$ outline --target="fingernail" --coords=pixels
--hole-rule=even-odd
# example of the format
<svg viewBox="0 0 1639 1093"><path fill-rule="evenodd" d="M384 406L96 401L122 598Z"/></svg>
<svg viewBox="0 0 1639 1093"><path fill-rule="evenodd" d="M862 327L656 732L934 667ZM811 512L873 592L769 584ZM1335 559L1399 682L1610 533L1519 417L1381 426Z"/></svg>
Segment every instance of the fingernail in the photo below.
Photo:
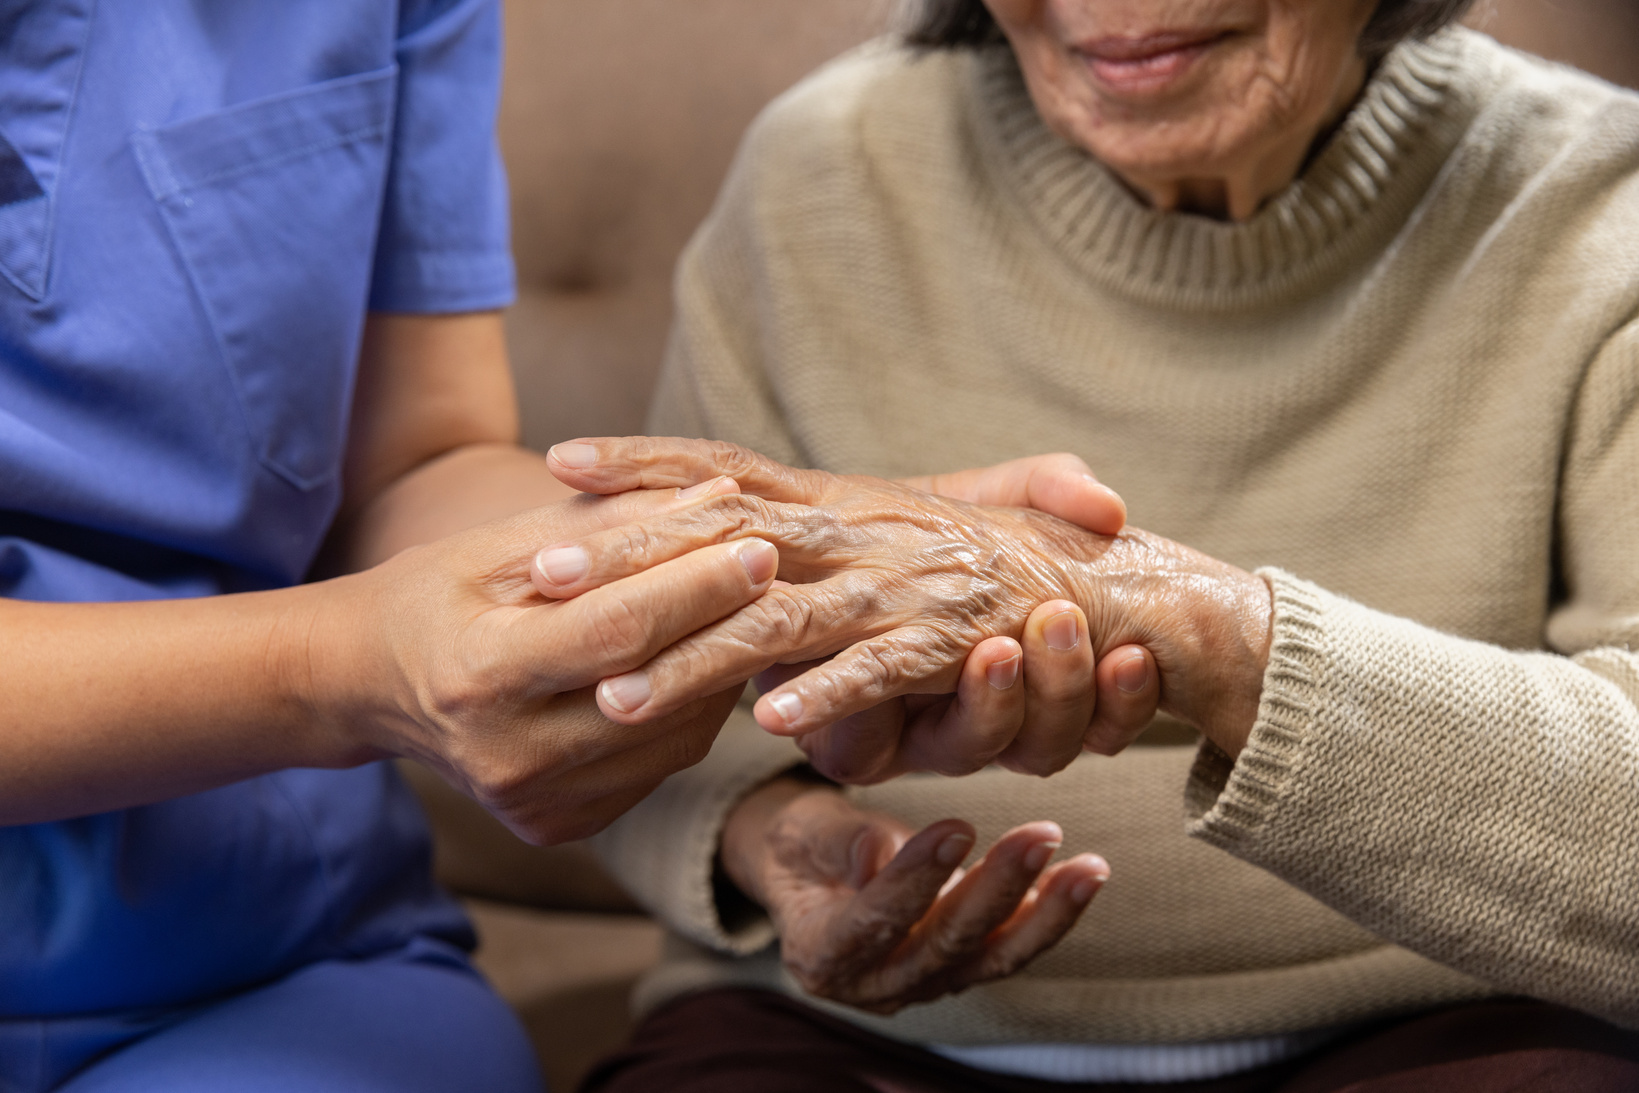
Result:
<svg viewBox="0 0 1639 1093"><path fill-rule="evenodd" d="M652 694L652 687L645 672L635 671L603 680L599 688L600 694L608 705L623 713L631 713L648 701Z"/></svg>
<svg viewBox="0 0 1639 1093"><path fill-rule="evenodd" d="M682 489L678 492L678 499L690 500L710 494L724 479L720 476Z"/></svg>
<svg viewBox="0 0 1639 1093"><path fill-rule="evenodd" d="M1062 844L1058 842L1036 843L1027 851L1023 859L1024 866L1031 872L1038 872L1044 868Z"/></svg>
<svg viewBox="0 0 1639 1093"><path fill-rule="evenodd" d="M577 443L564 443L556 445L549 449L549 455L562 465L575 469L586 469L595 465L598 457L597 449L592 445Z"/></svg>
<svg viewBox="0 0 1639 1093"><path fill-rule="evenodd" d="M769 699L770 705L781 719L788 725L793 724L801 715L803 711L803 704L799 695L789 692L772 695Z"/></svg>
<svg viewBox="0 0 1639 1093"><path fill-rule="evenodd" d="M1003 661L990 665L987 669L987 676L989 683L994 689L1004 691L1009 689L1017 682L1021 660L1021 656L1015 655Z"/></svg>
<svg viewBox="0 0 1639 1093"><path fill-rule="evenodd" d="M1085 855L1086 862L1092 869L1092 874L1077 881L1069 891L1070 900L1079 905L1089 902L1104 883L1109 879L1110 871L1108 864L1101 858L1096 855Z"/></svg>
<svg viewBox="0 0 1639 1093"><path fill-rule="evenodd" d="M749 539L735 549L735 553L754 585L760 585L772 579L778 567L778 551L772 544L760 539Z"/></svg>
<svg viewBox="0 0 1639 1093"><path fill-rule="evenodd" d="M1079 905L1089 903L1102 883L1100 879L1090 878L1083 878L1074 885L1069 892L1069 896L1072 902Z"/></svg>
<svg viewBox="0 0 1639 1093"><path fill-rule="evenodd" d="M974 837L961 833L948 836L940 842L935 851L935 860L942 867L953 867L961 863L970 852L974 844Z"/></svg>
<svg viewBox="0 0 1639 1093"><path fill-rule="evenodd" d="M1134 654L1116 667L1115 680L1118 689L1127 694L1133 694L1143 691L1148 681L1148 670L1145 657L1141 654Z"/></svg>
<svg viewBox="0 0 1639 1093"><path fill-rule="evenodd" d="M1052 617L1044 626L1044 637L1049 648L1056 651L1072 651L1079 645L1080 638L1079 625L1076 614L1070 611L1064 611Z"/></svg>
<svg viewBox="0 0 1639 1093"><path fill-rule="evenodd" d="M574 582L585 576L589 568L589 557L583 548L571 546L548 549L541 552L536 559L537 568L553 583L562 585Z"/></svg>

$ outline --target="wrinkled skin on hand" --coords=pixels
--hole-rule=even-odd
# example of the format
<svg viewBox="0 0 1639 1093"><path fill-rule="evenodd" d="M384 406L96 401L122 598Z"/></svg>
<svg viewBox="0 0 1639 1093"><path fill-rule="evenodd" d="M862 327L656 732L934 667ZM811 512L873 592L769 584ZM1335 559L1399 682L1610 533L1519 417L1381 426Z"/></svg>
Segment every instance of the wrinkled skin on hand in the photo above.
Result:
<svg viewBox="0 0 1639 1093"><path fill-rule="evenodd" d="M542 544L644 518L663 521L700 501L664 490L561 502L404 552L374 569L347 579L351 595L336 598L312 627L315 635L365 635L359 640L313 646L308 676L336 681L346 732L359 739L360 759L400 754L421 760L494 813L527 842L560 842L594 833L641 799L667 776L702 759L742 689L738 682L699 693L645 724L613 723L600 712L593 688L601 678L643 664L670 643L752 601L770 585L777 560L771 547L754 540L692 552L568 603L548 601L531 584L531 560Z"/></svg>
<svg viewBox="0 0 1639 1093"><path fill-rule="evenodd" d="M1018 638L1037 606L1060 598L1080 607L1096 659L1124 646L1143 646L1153 657L1160 679L1159 706L1199 727L1233 754L1254 720L1267 652L1271 595L1261 579L1170 541L1129 527L1116 536L1098 536L1038 511L989 507L945 498L884 480L791 469L729 444L657 438L623 438L576 442L596 454L582 467L552 466L561 479L593 493L700 480L715 470L731 476L745 492L714 497L667 524L640 521L578 540L585 563L579 579L551 582L537 569L537 584L551 595L573 596L702 545L758 535L779 547L782 582L745 608L685 639L599 695L606 712L617 720L652 716L692 697L771 666L827 659L762 697L756 713L764 728L793 735L812 734L899 695L952 691L968 651L994 634ZM866 782L895 774L895 749L878 744L830 751L820 769L838 780ZM1085 746L1111 754L1128 744L1135 730L1125 725L1119 734L1077 734L1040 760L1037 774L1061 769ZM629 704L606 701L635 694L641 699ZM635 678L638 687L610 688Z"/></svg>
<svg viewBox="0 0 1639 1093"><path fill-rule="evenodd" d="M1012 974L1068 933L1109 873L1102 860L1090 854L1047 866L1063 835L1053 823L1027 823L1005 834L977 865L961 874L957 868L974 846L973 828L960 820L940 821L915 834L894 817L854 809L837 790L783 778L755 792L736 808L724 832L722 865L740 889L767 909L780 932L783 963L808 993L883 1014Z"/></svg>

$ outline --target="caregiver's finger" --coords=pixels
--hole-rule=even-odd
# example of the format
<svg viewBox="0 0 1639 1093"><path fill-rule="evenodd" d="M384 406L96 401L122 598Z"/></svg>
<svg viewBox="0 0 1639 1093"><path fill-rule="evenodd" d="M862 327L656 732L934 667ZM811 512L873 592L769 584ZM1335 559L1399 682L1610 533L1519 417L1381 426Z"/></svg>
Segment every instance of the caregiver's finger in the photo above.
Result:
<svg viewBox="0 0 1639 1093"><path fill-rule="evenodd" d="M1036 607L1027 621L1022 639L1024 654L1024 684L1028 695L1023 724L1013 743L996 757L999 765L1019 773L1047 776L1065 768L1081 753L1087 728L1094 713L1097 695L1094 683L1094 653L1084 612L1073 601L1053 600Z"/></svg>
<svg viewBox="0 0 1639 1093"><path fill-rule="evenodd" d="M1160 699L1160 675L1152 654L1144 646L1128 645L1109 651L1099 662L1095 671L1097 691L1097 709L1083 737L1083 746L1087 750L1106 755L1116 754L1133 741L1155 717Z"/></svg>
<svg viewBox="0 0 1639 1093"><path fill-rule="evenodd" d="M706 546L755 536L793 547L822 547L835 538L835 526L823 513L803 507L783 505L732 492L711 494L667 512L605 528L570 542L561 542L541 549L532 560L531 578L537 590L550 598L565 599L645 570Z"/></svg>
<svg viewBox="0 0 1639 1093"><path fill-rule="evenodd" d="M613 493L631 489L688 486L722 474L737 480L743 490L776 500L811 503L824 495L827 475L786 466L749 449L722 441L656 437L584 438L556 445L548 453L549 468L560 481L589 493Z"/></svg>
<svg viewBox="0 0 1639 1093"><path fill-rule="evenodd" d="M944 708L910 720L905 729L897 766L902 770L930 771L951 776L970 774L986 766L1013 742L1025 719L1028 694L1023 684L1025 653L1019 643L1008 637L991 637L976 645L964 665L954 698Z"/></svg>
<svg viewBox="0 0 1639 1093"><path fill-rule="evenodd" d="M508 648L495 651L499 662L549 678L554 692L576 689L639 666L673 643L757 599L771 585L778 562L777 550L763 540L751 539L704 548L563 603L527 609L506 636ZM607 695L600 686L599 702L637 702L630 688ZM719 692L738 680L724 679L720 686L700 689L669 707L673 710L701 694Z"/></svg>

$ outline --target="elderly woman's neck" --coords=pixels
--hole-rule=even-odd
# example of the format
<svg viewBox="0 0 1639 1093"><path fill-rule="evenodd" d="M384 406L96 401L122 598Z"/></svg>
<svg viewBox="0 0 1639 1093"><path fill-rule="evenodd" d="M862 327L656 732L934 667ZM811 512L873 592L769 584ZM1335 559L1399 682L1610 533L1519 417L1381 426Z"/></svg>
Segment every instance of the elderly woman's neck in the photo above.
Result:
<svg viewBox="0 0 1639 1093"><path fill-rule="evenodd" d="M1197 174L1173 171L1142 172L1115 168L1117 176L1142 200L1160 211L1189 213L1221 220L1241 222L1251 219L1266 202L1293 182L1346 116L1362 92L1369 76L1368 62L1359 60L1340 76L1337 89L1324 115L1311 125L1254 149L1214 169Z"/></svg>

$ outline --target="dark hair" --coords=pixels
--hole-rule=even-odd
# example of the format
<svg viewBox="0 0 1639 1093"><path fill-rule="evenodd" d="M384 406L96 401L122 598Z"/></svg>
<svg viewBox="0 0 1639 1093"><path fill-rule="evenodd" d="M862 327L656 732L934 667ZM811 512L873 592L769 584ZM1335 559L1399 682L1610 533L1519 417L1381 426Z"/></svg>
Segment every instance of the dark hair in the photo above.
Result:
<svg viewBox="0 0 1639 1093"><path fill-rule="evenodd" d="M908 43L925 48L965 48L999 43L1004 40L998 27L982 0L921 0L905 35ZM1411 38L1424 38L1459 20L1475 0L1381 0L1362 34L1360 48L1362 55L1372 59L1380 58L1401 41Z"/></svg>

